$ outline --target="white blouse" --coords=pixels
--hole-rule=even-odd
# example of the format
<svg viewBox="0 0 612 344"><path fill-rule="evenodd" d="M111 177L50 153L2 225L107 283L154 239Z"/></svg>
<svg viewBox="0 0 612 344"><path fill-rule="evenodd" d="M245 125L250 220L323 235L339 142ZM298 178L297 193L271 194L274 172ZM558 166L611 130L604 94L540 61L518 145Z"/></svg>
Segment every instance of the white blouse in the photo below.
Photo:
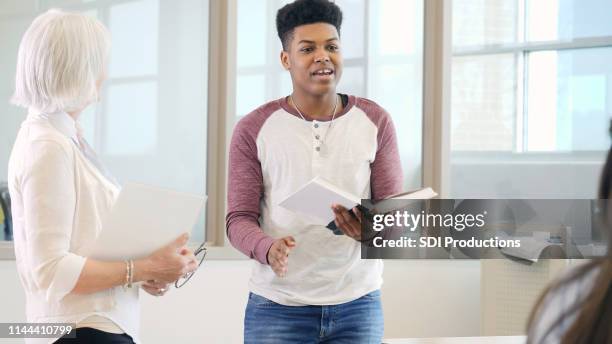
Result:
<svg viewBox="0 0 612 344"><path fill-rule="evenodd" d="M8 182L12 203L12 213L14 225L14 243L18 273L26 295L26 313L28 322L64 322L77 323L92 317L109 319L138 343L139 317L138 288L126 289L117 287L91 294L71 294L70 291L74 288L86 261L84 250L87 244L95 240L101 228L101 219L107 215L118 194L118 188L100 173L97 167L84 156L78 146L76 122L67 113L41 114L32 111L21 126L9 160ZM28 339L26 343L50 343L57 339Z"/></svg>

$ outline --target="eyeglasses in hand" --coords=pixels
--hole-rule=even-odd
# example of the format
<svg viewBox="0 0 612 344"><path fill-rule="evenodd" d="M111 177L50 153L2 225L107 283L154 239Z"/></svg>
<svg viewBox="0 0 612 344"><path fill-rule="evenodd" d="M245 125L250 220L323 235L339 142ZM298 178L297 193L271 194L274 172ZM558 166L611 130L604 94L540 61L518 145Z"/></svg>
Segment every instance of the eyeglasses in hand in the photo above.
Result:
<svg viewBox="0 0 612 344"><path fill-rule="evenodd" d="M195 272L200 266L202 264L207 253L207 249L204 247L205 243L203 243L194 251L194 255L198 264L197 269L184 275L176 281L175 282L175 288L179 288L183 286L188 282Z"/></svg>

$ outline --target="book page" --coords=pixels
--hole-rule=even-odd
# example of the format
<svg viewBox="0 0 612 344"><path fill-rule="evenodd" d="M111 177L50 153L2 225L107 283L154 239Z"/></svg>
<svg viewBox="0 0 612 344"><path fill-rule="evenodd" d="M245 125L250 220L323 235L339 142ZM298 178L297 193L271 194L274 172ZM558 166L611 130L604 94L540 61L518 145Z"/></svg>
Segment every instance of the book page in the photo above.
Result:
<svg viewBox="0 0 612 344"><path fill-rule="evenodd" d="M360 203L361 199L356 196L341 190L322 178L316 178L278 204L282 207L295 212L305 217L314 224L325 226L336 218L331 208L331 204L340 204L349 210Z"/></svg>
<svg viewBox="0 0 612 344"><path fill-rule="evenodd" d="M430 199L435 197L438 195L432 188L428 187L420 189L419 189L406 192L394 195L387 198L385 199Z"/></svg>
<svg viewBox="0 0 612 344"><path fill-rule="evenodd" d="M418 202L436 197L437 193L428 187L421 189L407 192L391 196L374 204L372 209L371 209L373 213L389 213L406 208Z"/></svg>

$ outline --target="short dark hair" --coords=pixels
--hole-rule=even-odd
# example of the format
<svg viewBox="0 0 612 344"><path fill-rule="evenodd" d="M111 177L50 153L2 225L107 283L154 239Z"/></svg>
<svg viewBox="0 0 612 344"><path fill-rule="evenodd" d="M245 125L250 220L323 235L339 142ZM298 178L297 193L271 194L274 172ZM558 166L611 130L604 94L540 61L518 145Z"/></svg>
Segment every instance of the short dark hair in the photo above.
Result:
<svg viewBox="0 0 612 344"><path fill-rule="evenodd" d="M327 23L333 25L340 34L342 19L342 13L339 7L334 3L328 0L297 0L292 3L286 5L277 11L276 22L277 32L282 44L284 50L287 50L289 43L293 36L293 31L295 27L308 24L317 23Z"/></svg>

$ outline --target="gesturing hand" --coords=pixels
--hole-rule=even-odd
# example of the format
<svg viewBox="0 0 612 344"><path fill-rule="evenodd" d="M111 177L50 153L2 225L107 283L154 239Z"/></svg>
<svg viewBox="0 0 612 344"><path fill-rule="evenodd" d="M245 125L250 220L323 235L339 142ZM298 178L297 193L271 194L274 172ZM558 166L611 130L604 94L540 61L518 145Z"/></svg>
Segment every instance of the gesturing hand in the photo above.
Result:
<svg viewBox="0 0 612 344"><path fill-rule="evenodd" d="M278 239L273 243L268 252L267 257L268 262L275 274L280 277L284 277L287 272L288 264L288 256L291 250L295 247L296 243L293 237L289 236L282 238Z"/></svg>

